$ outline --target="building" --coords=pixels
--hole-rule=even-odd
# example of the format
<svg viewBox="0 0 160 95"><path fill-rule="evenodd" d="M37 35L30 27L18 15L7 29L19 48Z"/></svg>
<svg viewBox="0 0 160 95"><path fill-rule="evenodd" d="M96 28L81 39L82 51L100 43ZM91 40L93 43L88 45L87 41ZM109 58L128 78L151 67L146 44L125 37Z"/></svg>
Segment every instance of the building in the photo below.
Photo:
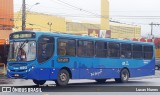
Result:
<svg viewBox="0 0 160 95"><path fill-rule="evenodd" d="M12 29L14 26L13 12L14 14L13 9L13 0L0 0L0 31L1 35L0 33L0 39L8 39L9 35L12 31Z"/></svg>
<svg viewBox="0 0 160 95"><path fill-rule="evenodd" d="M0 3L0 30L11 30L13 26L13 19L14 21L13 16L13 0L1 0Z"/></svg>
<svg viewBox="0 0 160 95"><path fill-rule="evenodd" d="M56 16L50 15L39 13L27 12L26 26L26 30L30 30L49 31L51 30L52 31L68 33L72 34L83 35L88 35L88 30L91 29L97 29L99 30L106 29L104 28L101 29L102 24L88 23L84 23L67 21L65 18ZM123 38L121 39L128 38L128 39L135 38L140 38L141 36L141 27L139 26L124 24L117 23L113 23L111 22L109 26L106 26L110 28L107 29L107 27L106 30L110 29L111 31L111 38ZM22 29L21 24L21 19L17 18L20 14L21 16L21 12L17 12L16 14L15 12L15 29L16 31L20 31ZM49 25L50 24L52 25Z"/></svg>
<svg viewBox="0 0 160 95"><path fill-rule="evenodd" d="M68 22L67 20L66 25L66 29L67 33L81 35L88 35L88 29L100 29L100 24L84 23L74 22Z"/></svg>
<svg viewBox="0 0 160 95"><path fill-rule="evenodd" d="M8 41L10 32L11 33L12 33L12 29L14 26L14 21L13 14L14 16L13 4L13 0L0 0L0 67L4 66L4 72L5 70L5 65L2 63L6 63L7 61L8 50L9 46ZM1 75L1 71L0 73Z"/></svg>
<svg viewBox="0 0 160 95"><path fill-rule="evenodd" d="M115 23L110 23L109 27L110 27L111 34L111 38L126 39L124 38L129 39L137 38L136 39L142 38L141 37L141 28L140 26L132 25L125 24ZM77 34L81 34L86 35L88 34L88 30L91 29L96 30L94 31L102 30L101 27L101 25L100 24L86 23L71 22L67 22L66 27L67 25L66 31L67 29L67 33ZM96 32L95 35L99 33L97 32Z"/></svg>
<svg viewBox="0 0 160 95"><path fill-rule="evenodd" d="M114 38L118 38L122 39L127 38L127 39L140 38L141 27L139 26L125 24L115 23L109 22L109 1L107 0L101 0L101 20L99 24L91 23L93 22L87 23L81 23L69 21L65 21L67 20L65 18L56 16L39 13L35 13L31 12L28 11L26 17L26 30L31 30L48 31L52 31L68 33L72 34L83 35L88 35L89 30L91 31L92 29L93 33L90 34L92 35L95 33L96 36L97 34L93 31L95 30L99 32L97 32L99 36L102 30L105 31L109 31L109 29L111 33L107 33L111 36L108 37ZM17 31L21 30L22 29L21 15L22 14L21 12L17 12L16 14L15 12L15 25L14 29Z"/></svg>
<svg viewBox="0 0 160 95"><path fill-rule="evenodd" d="M109 0L101 0L101 21L100 26L102 30L110 30L109 23L109 18L110 20L109 15Z"/></svg>
<svg viewBox="0 0 160 95"><path fill-rule="evenodd" d="M124 38L128 39L132 39L136 38L137 39L141 38L141 26L133 25L126 24L116 23L110 22L111 37L111 38L115 38L124 39Z"/></svg>
<svg viewBox="0 0 160 95"><path fill-rule="evenodd" d="M34 31L38 30L39 31L53 31L62 32L66 32L66 23L65 18L57 16L50 15L41 13L29 12L28 10L26 17L26 30L30 30ZM17 12L17 14L16 12L14 16L15 18L15 22L14 20L15 28L14 26L15 31L19 31L22 30L22 20L21 18L22 14L21 12Z"/></svg>

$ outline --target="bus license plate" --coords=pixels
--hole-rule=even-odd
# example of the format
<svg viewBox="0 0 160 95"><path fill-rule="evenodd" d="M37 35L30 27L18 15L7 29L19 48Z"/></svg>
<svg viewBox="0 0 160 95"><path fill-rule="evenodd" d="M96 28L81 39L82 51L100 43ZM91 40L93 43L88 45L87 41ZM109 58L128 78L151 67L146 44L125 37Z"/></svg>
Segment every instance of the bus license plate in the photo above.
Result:
<svg viewBox="0 0 160 95"><path fill-rule="evenodd" d="M19 77L19 74L16 74L13 76L18 77Z"/></svg>
<svg viewBox="0 0 160 95"><path fill-rule="evenodd" d="M22 70L27 69L27 66L21 66L20 69Z"/></svg>

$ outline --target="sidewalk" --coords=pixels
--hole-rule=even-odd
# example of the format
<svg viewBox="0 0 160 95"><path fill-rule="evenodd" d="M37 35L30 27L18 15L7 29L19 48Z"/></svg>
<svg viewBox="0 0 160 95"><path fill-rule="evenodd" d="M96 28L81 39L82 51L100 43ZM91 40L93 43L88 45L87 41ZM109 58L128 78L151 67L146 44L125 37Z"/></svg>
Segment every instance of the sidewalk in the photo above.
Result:
<svg viewBox="0 0 160 95"><path fill-rule="evenodd" d="M0 75L6 75L6 67L4 63L0 63Z"/></svg>

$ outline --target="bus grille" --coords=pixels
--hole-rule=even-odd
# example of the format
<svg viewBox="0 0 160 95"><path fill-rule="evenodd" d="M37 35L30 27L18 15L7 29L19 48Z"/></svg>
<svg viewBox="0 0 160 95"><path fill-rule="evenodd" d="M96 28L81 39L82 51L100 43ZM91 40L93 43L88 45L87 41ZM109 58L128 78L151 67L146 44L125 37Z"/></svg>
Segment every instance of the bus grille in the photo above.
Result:
<svg viewBox="0 0 160 95"><path fill-rule="evenodd" d="M27 66L27 63L10 63L9 66L18 67L23 66Z"/></svg>
<svg viewBox="0 0 160 95"><path fill-rule="evenodd" d="M10 70L13 72L25 72L27 70Z"/></svg>

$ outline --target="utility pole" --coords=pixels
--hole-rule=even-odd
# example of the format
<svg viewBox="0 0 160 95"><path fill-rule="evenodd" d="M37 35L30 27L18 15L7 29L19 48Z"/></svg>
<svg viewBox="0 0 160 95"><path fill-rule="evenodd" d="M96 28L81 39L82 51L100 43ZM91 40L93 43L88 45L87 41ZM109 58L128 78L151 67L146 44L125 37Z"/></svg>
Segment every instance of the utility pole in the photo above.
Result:
<svg viewBox="0 0 160 95"><path fill-rule="evenodd" d="M25 0L23 0L22 7L22 31L25 30L26 30L26 4Z"/></svg>
<svg viewBox="0 0 160 95"><path fill-rule="evenodd" d="M154 26L153 22L150 24L148 25L151 25L151 37L153 34L153 24Z"/></svg>
<svg viewBox="0 0 160 95"><path fill-rule="evenodd" d="M160 25L160 24L156 24L152 22L153 23L149 24L151 27L151 36L152 38L151 39L153 43L153 36L154 38L153 33L153 26L159 25L158 26Z"/></svg>

